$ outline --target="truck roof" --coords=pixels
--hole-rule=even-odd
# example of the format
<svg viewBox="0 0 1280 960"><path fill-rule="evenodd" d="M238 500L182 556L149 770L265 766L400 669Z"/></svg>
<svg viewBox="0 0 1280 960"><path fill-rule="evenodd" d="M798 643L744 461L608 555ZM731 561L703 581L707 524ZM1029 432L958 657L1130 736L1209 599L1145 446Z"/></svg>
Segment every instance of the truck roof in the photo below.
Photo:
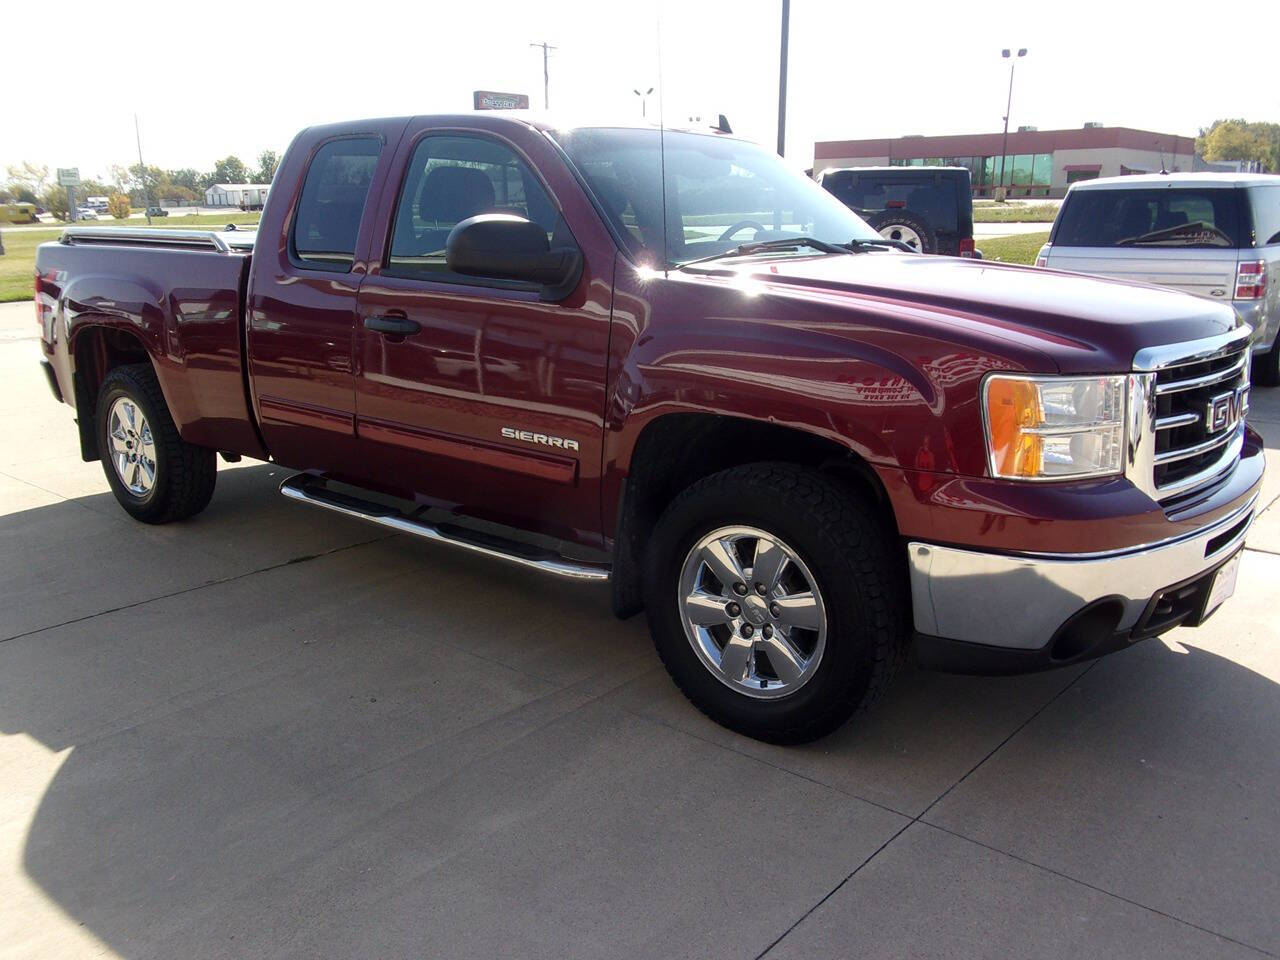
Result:
<svg viewBox="0 0 1280 960"><path fill-rule="evenodd" d="M611 116L598 118L551 113L534 110L479 110L447 114L428 114L379 118L366 118L312 126L304 129L310 133L325 133L330 127L335 132L346 132L359 123L407 123L413 121L431 121L435 123L469 125L482 118L489 124L522 126L548 132L565 132L583 128L627 129L676 132L741 139L745 138L735 134L727 133L710 124L670 124L660 127L658 123L645 120L638 121Z"/></svg>
<svg viewBox="0 0 1280 960"><path fill-rule="evenodd" d="M1197 172L1193 173L1140 174L1103 178L1078 182L1072 185L1072 191L1117 189L1154 188L1163 187L1174 189L1181 187L1237 187L1261 185L1280 185L1280 176L1273 174L1261 174L1226 172Z"/></svg>

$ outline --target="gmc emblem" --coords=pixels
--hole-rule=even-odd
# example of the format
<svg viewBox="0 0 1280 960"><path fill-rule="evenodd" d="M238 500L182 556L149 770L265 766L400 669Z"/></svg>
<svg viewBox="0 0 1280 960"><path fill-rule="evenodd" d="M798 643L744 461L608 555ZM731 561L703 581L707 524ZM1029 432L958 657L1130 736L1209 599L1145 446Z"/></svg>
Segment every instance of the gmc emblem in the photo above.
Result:
<svg viewBox="0 0 1280 960"><path fill-rule="evenodd" d="M1233 427L1239 423L1246 409L1245 398L1248 392L1248 386L1240 386L1236 390L1213 397L1208 401L1206 409L1206 423L1208 432L1213 433Z"/></svg>

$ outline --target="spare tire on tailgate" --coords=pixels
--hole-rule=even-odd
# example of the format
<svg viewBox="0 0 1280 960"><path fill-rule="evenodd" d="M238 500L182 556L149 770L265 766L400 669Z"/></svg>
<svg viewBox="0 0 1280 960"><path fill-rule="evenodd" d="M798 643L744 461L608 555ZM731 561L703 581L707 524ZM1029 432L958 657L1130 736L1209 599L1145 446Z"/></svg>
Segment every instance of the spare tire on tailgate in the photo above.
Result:
<svg viewBox="0 0 1280 960"><path fill-rule="evenodd" d="M903 209L882 211L869 218L868 222L882 237L903 242L924 254L936 253L937 242L935 233L924 218L912 211Z"/></svg>

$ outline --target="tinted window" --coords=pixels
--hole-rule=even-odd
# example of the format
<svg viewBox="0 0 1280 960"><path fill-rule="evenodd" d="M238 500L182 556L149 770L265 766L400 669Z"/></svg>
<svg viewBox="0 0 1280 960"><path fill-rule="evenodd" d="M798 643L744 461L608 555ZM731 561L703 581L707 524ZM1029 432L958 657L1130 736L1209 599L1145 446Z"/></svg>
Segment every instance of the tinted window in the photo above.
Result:
<svg viewBox="0 0 1280 960"><path fill-rule="evenodd" d="M957 191L953 180L930 175L918 177L904 176L879 177L873 174L855 174L848 185L837 196L865 217L887 210L908 210L924 218L934 230L953 231L957 229Z"/></svg>
<svg viewBox="0 0 1280 960"><path fill-rule="evenodd" d="M1232 248L1248 245L1241 242L1239 197L1236 189L1157 188L1153 189L1112 189L1079 191L1071 195L1065 204L1052 238L1055 245L1087 247L1207 247Z"/></svg>
<svg viewBox="0 0 1280 960"><path fill-rule="evenodd" d="M668 131L661 140L657 130L582 128L560 135L562 145L589 185L604 214L641 262L660 264L664 246L671 264L730 251L743 242L808 236L840 245L856 238L879 238L861 219L813 181L787 166L773 153L733 138ZM660 172L666 167L665 191ZM795 248L806 256L813 251Z"/></svg>
<svg viewBox="0 0 1280 960"><path fill-rule="evenodd" d="M445 244L450 231L461 221L482 213L506 213L518 215L542 226L553 245L571 242L562 224L560 237L556 237L559 213L533 172L510 148L498 142L476 137L435 136L424 139L414 151L400 197L387 266L393 274L446 279Z"/></svg>
<svg viewBox="0 0 1280 960"><path fill-rule="evenodd" d="M1249 193L1252 201L1255 242L1257 246L1280 245L1280 185L1249 188Z"/></svg>
<svg viewBox="0 0 1280 960"><path fill-rule="evenodd" d="M352 268L357 235L367 196L381 147L380 140L372 138L335 140L322 146L315 155L307 172L294 223L292 246L295 260L311 267L348 271Z"/></svg>

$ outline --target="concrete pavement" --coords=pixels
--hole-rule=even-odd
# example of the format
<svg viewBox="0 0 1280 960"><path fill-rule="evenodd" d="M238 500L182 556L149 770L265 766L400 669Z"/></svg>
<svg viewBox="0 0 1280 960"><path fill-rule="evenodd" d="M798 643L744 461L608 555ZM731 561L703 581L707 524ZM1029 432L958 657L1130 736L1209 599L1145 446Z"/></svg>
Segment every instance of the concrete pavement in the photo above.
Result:
<svg viewBox="0 0 1280 960"><path fill-rule="evenodd" d="M222 464L213 505L193 521L154 529L129 521L110 496L99 465L80 463L69 409L54 403L37 367L33 308L25 302L0 308L0 957L925 957L1256 957L1280 953L1280 626L1273 610L1280 560L1280 390L1255 389L1251 417L1269 442L1268 508L1252 530L1235 597L1201 630L1181 630L1088 666L1019 678L972 678L908 671L882 705L825 741L799 749L766 746L717 728L686 703L661 670L641 620L615 621L604 589L565 584L309 510L277 496L278 467Z"/></svg>

